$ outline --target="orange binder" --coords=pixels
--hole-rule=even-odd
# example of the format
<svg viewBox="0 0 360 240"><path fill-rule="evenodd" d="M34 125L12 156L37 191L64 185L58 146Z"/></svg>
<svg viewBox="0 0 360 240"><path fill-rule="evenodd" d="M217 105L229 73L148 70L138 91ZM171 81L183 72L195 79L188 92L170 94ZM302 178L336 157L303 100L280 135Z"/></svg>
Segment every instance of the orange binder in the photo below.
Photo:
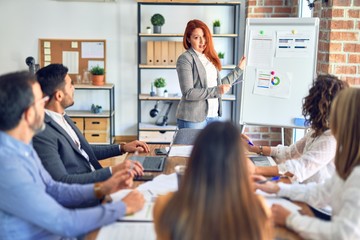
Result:
<svg viewBox="0 0 360 240"><path fill-rule="evenodd" d="M181 42L176 42L176 50L175 54L176 62L178 58L185 50L183 46L183 43Z"/></svg>
<svg viewBox="0 0 360 240"><path fill-rule="evenodd" d="M153 65L154 63L154 42L152 41L147 41L147 65Z"/></svg>
<svg viewBox="0 0 360 240"><path fill-rule="evenodd" d="M168 44L168 64L171 65L175 65L177 60L176 57L175 52L176 54L176 42L174 41L169 41Z"/></svg>
<svg viewBox="0 0 360 240"><path fill-rule="evenodd" d="M154 44L154 64L157 65L162 65L161 59L162 53L161 48L162 46L161 41L155 41Z"/></svg>
<svg viewBox="0 0 360 240"><path fill-rule="evenodd" d="M162 41L161 44L161 61L162 65L169 65L168 60L169 62L168 57L168 41Z"/></svg>

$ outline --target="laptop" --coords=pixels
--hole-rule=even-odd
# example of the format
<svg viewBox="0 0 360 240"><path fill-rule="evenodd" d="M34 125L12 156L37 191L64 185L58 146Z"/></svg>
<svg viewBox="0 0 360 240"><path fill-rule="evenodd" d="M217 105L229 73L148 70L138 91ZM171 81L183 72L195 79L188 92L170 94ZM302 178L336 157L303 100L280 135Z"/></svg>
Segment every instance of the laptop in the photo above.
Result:
<svg viewBox="0 0 360 240"><path fill-rule="evenodd" d="M176 129L173 136L171 143L166 155L164 156L140 156L134 155L129 158L130 160L134 160L140 162L142 165L144 169L144 172L162 172L164 169L166 159L169 155L170 152L173 145L173 143L177 133L177 129Z"/></svg>
<svg viewBox="0 0 360 240"><path fill-rule="evenodd" d="M255 166L275 166L277 165L275 161L274 161L272 157L257 155L250 155L249 157L252 162L253 162Z"/></svg>

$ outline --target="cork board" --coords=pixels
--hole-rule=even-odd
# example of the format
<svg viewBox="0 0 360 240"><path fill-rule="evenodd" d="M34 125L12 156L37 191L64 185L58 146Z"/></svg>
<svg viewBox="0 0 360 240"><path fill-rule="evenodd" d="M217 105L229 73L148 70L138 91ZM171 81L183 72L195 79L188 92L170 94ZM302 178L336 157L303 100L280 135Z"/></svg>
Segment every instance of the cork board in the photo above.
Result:
<svg viewBox="0 0 360 240"><path fill-rule="evenodd" d="M100 65L98 66L104 67L106 73L106 40L102 39L80 39L39 39L39 61L40 67L46 66L52 63L61 63L69 68L69 74L72 79L75 80L77 76L83 76L84 71L89 70L93 66Z"/></svg>

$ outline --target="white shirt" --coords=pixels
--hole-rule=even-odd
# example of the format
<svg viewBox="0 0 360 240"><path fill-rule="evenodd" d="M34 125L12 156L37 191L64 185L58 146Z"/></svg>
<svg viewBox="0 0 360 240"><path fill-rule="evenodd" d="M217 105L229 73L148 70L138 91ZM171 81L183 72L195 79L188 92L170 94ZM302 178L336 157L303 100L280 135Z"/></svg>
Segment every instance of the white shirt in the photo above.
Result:
<svg viewBox="0 0 360 240"><path fill-rule="evenodd" d="M293 213L286 219L286 225L297 232L303 237L307 239L337 239L356 240L360 239L360 166L354 168L351 174L345 181L336 174L331 178L327 180L322 184L317 184L313 183L309 184L279 184L280 188L278 195L288 197L293 200L306 202L315 207L322 207L328 204L332 207L332 221L325 221L315 218L302 215L298 213Z"/></svg>
<svg viewBox="0 0 360 240"><path fill-rule="evenodd" d="M278 164L279 172L289 172L294 175L291 180L303 183L314 182L321 183L334 174L335 170L334 160L336 148L336 141L329 129L315 139L311 136L314 132L314 130L310 130L303 138L290 146L283 146L271 147L271 156L275 157Z"/></svg>
<svg viewBox="0 0 360 240"><path fill-rule="evenodd" d="M78 137L75 132L65 119L64 117L65 113L63 114L58 113L47 109L45 109L46 114L53 120L62 127L64 131L68 134L78 148L82 155L86 158L90 165L91 170L94 171L95 171L95 169L90 162L88 154L82 149L80 141Z"/></svg>
<svg viewBox="0 0 360 240"><path fill-rule="evenodd" d="M216 68L211 61L209 61L205 55L205 54L198 52L194 50L205 69L207 77L206 76L207 83L207 87L211 88L212 87L216 87L217 85L217 70ZM210 98L212 99L207 99L208 105L208 112L207 117L217 117L218 115L219 102L217 98Z"/></svg>

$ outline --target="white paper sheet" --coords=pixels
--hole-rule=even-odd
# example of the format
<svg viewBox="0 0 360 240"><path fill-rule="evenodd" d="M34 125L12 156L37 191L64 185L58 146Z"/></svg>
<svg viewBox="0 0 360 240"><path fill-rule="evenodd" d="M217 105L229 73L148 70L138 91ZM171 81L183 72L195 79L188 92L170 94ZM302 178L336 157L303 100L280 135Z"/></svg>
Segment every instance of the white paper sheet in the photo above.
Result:
<svg viewBox="0 0 360 240"><path fill-rule="evenodd" d="M170 192L177 191L178 189L176 172L168 175L162 174L156 177L151 181L149 181L139 186L137 189L142 192L148 192L150 191L155 197L159 195L164 195Z"/></svg>
<svg viewBox="0 0 360 240"><path fill-rule="evenodd" d="M143 222L149 221L153 221L153 211L155 196L151 191L145 190L143 191L139 191L144 195L145 201L145 203L143 208L139 211L134 214L126 216L118 220L121 221L145 221ZM121 190L113 194L111 194L113 201L119 201L122 199L132 191L132 189L127 189L125 190Z"/></svg>
<svg viewBox="0 0 360 240"><path fill-rule="evenodd" d="M64 51L62 52L62 56L63 62L62 60L63 65L67 67L68 69L68 74L78 74L79 72L79 52L77 51Z"/></svg>
<svg viewBox="0 0 360 240"><path fill-rule="evenodd" d="M262 31L257 31L253 30L250 34L251 34L249 45L248 59L247 64L248 66L265 67L272 67L273 65L274 38L273 33L269 34L267 34Z"/></svg>
<svg viewBox="0 0 360 240"><path fill-rule="evenodd" d="M185 146L172 146L171 150L169 154L169 156L175 156L186 157L190 157L191 152L193 147L192 145L187 145ZM166 150L168 151L169 149L167 146Z"/></svg>
<svg viewBox="0 0 360 240"><path fill-rule="evenodd" d="M294 58L301 57L309 57L310 55L310 45L313 44L314 39L312 38L310 33L306 32L298 32L294 30L292 31L278 31L277 33L276 46L276 57Z"/></svg>
<svg viewBox="0 0 360 240"><path fill-rule="evenodd" d="M276 194L269 194L265 192L258 189L257 191L256 189L256 194L258 194L264 197L266 201L266 202L270 208L274 204L278 204L282 206L288 210L292 212L297 212L302 208L290 201L283 198L277 197Z"/></svg>
<svg viewBox="0 0 360 240"><path fill-rule="evenodd" d="M104 43L102 42L82 42L81 45L81 53L82 53L81 57L84 58L104 58Z"/></svg>
<svg viewBox="0 0 360 240"><path fill-rule="evenodd" d="M140 222L119 222L101 228L98 235L96 239L99 240L118 240L116 239L123 240L156 240L156 234L154 228L154 224L151 222L144 223L144 222L138 223Z"/></svg>
<svg viewBox="0 0 360 240"><path fill-rule="evenodd" d="M88 70L90 70L94 67L98 66L102 68L104 68L104 61L99 61L89 60L88 63Z"/></svg>
<svg viewBox="0 0 360 240"><path fill-rule="evenodd" d="M268 96L287 99L290 98L291 88L292 74L288 72L284 72L275 70L265 69L256 69L256 78L254 84L253 93L259 95Z"/></svg>

